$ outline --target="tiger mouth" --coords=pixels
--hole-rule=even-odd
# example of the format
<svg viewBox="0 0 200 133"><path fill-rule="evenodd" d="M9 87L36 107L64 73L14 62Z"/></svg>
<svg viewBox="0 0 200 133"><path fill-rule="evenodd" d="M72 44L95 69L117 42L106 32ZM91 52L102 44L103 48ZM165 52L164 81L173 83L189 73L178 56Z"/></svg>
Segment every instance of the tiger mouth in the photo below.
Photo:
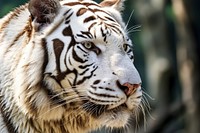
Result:
<svg viewBox="0 0 200 133"><path fill-rule="evenodd" d="M100 105L90 102L88 103L87 101L87 104L82 106L82 108L92 116L96 118L97 118L104 114L111 113L115 113L120 112L126 110L126 111L129 110L127 105L125 104L127 103L124 103L114 108L109 109L109 105Z"/></svg>

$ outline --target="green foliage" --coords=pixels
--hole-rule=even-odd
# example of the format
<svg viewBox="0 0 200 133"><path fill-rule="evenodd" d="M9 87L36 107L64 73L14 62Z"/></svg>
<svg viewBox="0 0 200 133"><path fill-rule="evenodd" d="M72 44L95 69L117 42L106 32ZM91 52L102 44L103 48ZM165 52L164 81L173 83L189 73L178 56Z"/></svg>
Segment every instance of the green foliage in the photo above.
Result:
<svg viewBox="0 0 200 133"><path fill-rule="evenodd" d="M2 17L14 9L14 8L27 2L29 0L15 0L17 1L11 0L1 0L0 3L0 19Z"/></svg>

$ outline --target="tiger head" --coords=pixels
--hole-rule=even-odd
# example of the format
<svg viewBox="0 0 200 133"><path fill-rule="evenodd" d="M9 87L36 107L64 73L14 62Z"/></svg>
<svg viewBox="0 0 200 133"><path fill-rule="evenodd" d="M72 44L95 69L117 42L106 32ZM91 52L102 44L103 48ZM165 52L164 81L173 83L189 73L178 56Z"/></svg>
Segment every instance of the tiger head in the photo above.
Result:
<svg viewBox="0 0 200 133"><path fill-rule="evenodd" d="M33 86L41 85L34 93L31 98L34 103L34 110L32 114L37 111L42 119L50 120L53 119L57 120L67 116L70 111L77 114L81 112L101 125L111 127L121 127L125 126L130 116L140 105L142 94L140 76L133 63L132 43L126 32L126 27L122 19L121 12L123 8L124 0L105 0L99 4L90 0L65 0L61 1L55 0L31 0L28 7L30 13L32 30L30 42L39 48L30 54L36 54L29 61L34 60L38 60L38 66L33 66L31 76L35 76L35 80L32 77L31 81L24 79ZM30 110L25 107L24 111Z"/></svg>

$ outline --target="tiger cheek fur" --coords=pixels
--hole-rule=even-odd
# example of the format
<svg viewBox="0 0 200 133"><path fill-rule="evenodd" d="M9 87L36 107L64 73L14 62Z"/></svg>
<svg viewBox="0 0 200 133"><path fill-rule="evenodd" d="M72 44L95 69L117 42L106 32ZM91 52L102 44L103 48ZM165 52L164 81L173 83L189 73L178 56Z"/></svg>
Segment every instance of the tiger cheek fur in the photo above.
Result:
<svg viewBox="0 0 200 133"><path fill-rule="evenodd" d="M133 54L131 48L132 44L126 33L124 23L121 16L124 0L105 0L99 4L90 0L65 0L61 1L55 0L30 0L29 4L27 4L18 8L0 20L0 104L1 111L0 116L0 131L7 133L19 133L23 132L32 133L49 133L53 132L60 133L82 133L97 129L103 126L112 127L124 127L127 123L130 116L140 105L142 94L140 76L133 64Z"/></svg>

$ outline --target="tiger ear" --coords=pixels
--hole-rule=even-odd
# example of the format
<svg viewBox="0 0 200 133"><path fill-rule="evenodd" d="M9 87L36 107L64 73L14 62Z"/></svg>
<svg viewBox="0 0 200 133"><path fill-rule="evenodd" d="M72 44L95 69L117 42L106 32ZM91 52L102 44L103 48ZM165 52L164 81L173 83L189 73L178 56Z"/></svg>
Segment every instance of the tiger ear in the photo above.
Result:
<svg viewBox="0 0 200 133"><path fill-rule="evenodd" d="M125 0L105 0L103 1L99 4L103 7L112 7L117 10L121 12L122 11L124 10L124 4Z"/></svg>
<svg viewBox="0 0 200 133"><path fill-rule="evenodd" d="M61 5L60 6L59 0L30 0L28 7L29 11L31 15L32 19L33 20L38 23L41 24L51 23L55 17Z"/></svg>

